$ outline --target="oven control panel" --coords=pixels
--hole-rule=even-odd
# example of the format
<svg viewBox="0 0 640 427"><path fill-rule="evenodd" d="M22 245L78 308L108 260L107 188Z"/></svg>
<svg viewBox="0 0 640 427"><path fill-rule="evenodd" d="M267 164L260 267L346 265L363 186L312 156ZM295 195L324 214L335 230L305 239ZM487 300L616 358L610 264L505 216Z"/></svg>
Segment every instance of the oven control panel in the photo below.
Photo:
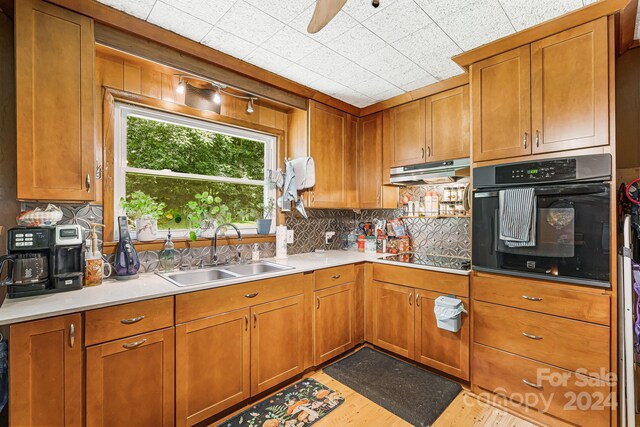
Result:
<svg viewBox="0 0 640 427"><path fill-rule="evenodd" d="M508 184L531 183L564 180L572 180L576 178L576 159L557 159L555 160L550 160L520 163L495 167L495 184Z"/></svg>

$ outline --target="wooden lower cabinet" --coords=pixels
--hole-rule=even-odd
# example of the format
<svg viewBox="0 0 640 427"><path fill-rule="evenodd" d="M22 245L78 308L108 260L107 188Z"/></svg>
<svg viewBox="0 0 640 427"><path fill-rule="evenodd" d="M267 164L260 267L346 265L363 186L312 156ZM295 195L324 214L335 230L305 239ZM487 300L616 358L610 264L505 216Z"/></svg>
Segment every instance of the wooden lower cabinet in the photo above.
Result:
<svg viewBox="0 0 640 427"><path fill-rule="evenodd" d="M176 326L176 422L178 426L194 425L250 397L250 335L249 322L250 310L247 308L205 318Z"/></svg>
<svg viewBox="0 0 640 427"><path fill-rule="evenodd" d="M469 335L470 328L469 315L464 312L461 316L461 328L457 333L438 328L434 311L435 300L440 294L416 289L415 316L415 360L423 364L465 380L469 380ZM466 310L469 311L469 298L460 298Z"/></svg>
<svg viewBox="0 0 640 427"><path fill-rule="evenodd" d="M9 363L9 422L11 426L82 426L82 378L83 374L82 347L82 323L80 314L63 316L13 325L10 328Z"/></svg>
<svg viewBox="0 0 640 427"><path fill-rule="evenodd" d="M100 426L121 426L128 425L156 427L174 426L174 327L86 348L86 423L87 427Z"/></svg>
<svg viewBox="0 0 640 427"><path fill-rule="evenodd" d="M354 333L356 320L354 295L355 291L355 283L350 283L325 289L315 292L314 329L314 364L319 365L347 351L355 346Z"/></svg>
<svg viewBox="0 0 640 427"><path fill-rule="evenodd" d="M373 308L373 344L408 358L413 358L414 352L414 320L413 297L413 288L405 287L382 282L374 281L372 285Z"/></svg>
<svg viewBox="0 0 640 427"><path fill-rule="evenodd" d="M251 308L251 394L256 395L302 372L304 361L304 312L303 295L296 296L252 307Z"/></svg>

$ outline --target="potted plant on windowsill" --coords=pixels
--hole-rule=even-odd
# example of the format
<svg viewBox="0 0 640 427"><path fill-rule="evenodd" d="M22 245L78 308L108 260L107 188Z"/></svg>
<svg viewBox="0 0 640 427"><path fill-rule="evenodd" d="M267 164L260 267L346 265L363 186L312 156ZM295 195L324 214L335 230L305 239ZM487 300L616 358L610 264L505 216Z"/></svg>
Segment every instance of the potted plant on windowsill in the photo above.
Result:
<svg viewBox="0 0 640 427"><path fill-rule="evenodd" d="M222 198L214 196L206 192L194 195L194 200L189 201L186 205L185 209L187 218L191 228L197 227L197 230L190 230L189 236L192 241L196 240L198 236L206 238L213 238L218 221L225 222L230 222L231 216L229 209L226 205L222 204Z"/></svg>
<svg viewBox="0 0 640 427"><path fill-rule="evenodd" d="M163 213L166 204L158 201L149 195L141 191L136 191L120 199L120 204L129 219L135 223L136 235L137 240L143 242L152 241L157 239L157 220Z"/></svg>
<svg viewBox="0 0 640 427"><path fill-rule="evenodd" d="M257 233L262 235L266 235L270 233L272 220L271 217L274 211L274 200L271 198L269 198L264 208L263 213L263 219L256 219L257 227Z"/></svg>

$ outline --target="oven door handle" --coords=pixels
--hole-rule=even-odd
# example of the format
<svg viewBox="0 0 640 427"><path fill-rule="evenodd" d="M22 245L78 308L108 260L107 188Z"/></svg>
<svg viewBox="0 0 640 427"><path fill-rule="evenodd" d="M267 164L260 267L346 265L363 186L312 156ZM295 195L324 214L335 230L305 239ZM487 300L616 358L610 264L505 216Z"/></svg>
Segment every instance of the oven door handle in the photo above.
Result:
<svg viewBox="0 0 640 427"><path fill-rule="evenodd" d="M556 186L535 187L535 192L536 196L544 195L565 196L563 195L575 196L584 195L609 194L609 188L607 184L598 184L594 185L586 185Z"/></svg>
<svg viewBox="0 0 640 427"><path fill-rule="evenodd" d="M498 191L490 191L488 192L474 192L474 198L481 198L498 197L499 193Z"/></svg>

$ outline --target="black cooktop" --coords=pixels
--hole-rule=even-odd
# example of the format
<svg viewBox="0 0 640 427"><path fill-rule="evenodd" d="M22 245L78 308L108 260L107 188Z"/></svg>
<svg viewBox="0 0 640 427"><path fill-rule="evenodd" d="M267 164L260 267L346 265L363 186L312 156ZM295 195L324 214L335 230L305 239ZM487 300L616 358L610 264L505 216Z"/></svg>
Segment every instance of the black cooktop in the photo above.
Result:
<svg viewBox="0 0 640 427"><path fill-rule="evenodd" d="M390 261L420 265L432 267L436 267L459 270L466 271L470 270L470 260L466 258L420 253L405 253L401 254L384 257L384 259Z"/></svg>

